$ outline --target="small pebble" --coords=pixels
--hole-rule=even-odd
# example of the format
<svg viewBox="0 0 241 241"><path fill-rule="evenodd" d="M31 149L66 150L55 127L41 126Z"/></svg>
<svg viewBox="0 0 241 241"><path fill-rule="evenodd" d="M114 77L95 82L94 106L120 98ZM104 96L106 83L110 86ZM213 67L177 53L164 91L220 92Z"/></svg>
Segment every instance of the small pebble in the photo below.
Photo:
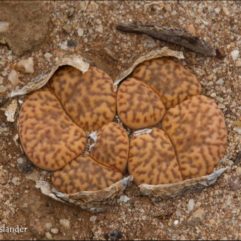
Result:
<svg viewBox="0 0 241 241"><path fill-rule="evenodd" d="M69 229L70 227L70 221L67 219L60 219L60 221L59 221L62 226L66 229Z"/></svg>
<svg viewBox="0 0 241 241"><path fill-rule="evenodd" d="M219 79L215 82L219 85L223 85L224 84L224 80L223 79Z"/></svg>
<svg viewBox="0 0 241 241"><path fill-rule="evenodd" d="M21 157L20 156L17 160L17 166L19 170L20 171L27 174L27 173L31 173L33 171L34 167L32 163L25 158Z"/></svg>
<svg viewBox="0 0 241 241"><path fill-rule="evenodd" d="M63 50L67 50L68 49L67 42L68 41L65 41L61 43L60 42L59 47Z"/></svg>
<svg viewBox="0 0 241 241"><path fill-rule="evenodd" d="M235 61L239 58L239 51L240 50L236 49L231 52L231 56L234 62Z"/></svg>
<svg viewBox="0 0 241 241"><path fill-rule="evenodd" d="M9 177L9 176L6 170L5 171L1 165L0 168L0 184L3 185L7 184Z"/></svg>
<svg viewBox="0 0 241 241"><path fill-rule="evenodd" d="M144 45L146 48L152 48L156 47L156 41L155 40L151 38L147 38L147 39Z"/></svg>
<svg viewBox="0 0 241 241"><path fill-rule="evenodd" d="M241 162L241 152L240 150L237 154L236 158L235 156L234 164L237 165Z"/></svg>
<svg viewBox="0 0 241 241"><path fill-rule="evenodd" d="M179 223L179 221L178 220L174 220L174 225L178 225Z"/></svg>
<svg viewBox="0 0 241 241"><path fill-rule="evenodd" d="M90 219L90 221L94 223L96 221L97 217L98 216L91 216Z"/></svg>
<svg viewBox="0 0 241 241"><path fill-rule="evenodd" d="M241 186L241 180L240 176L235 176L230 177L228 182L229 186L232 191L236 191L240 190Z"/></svg>
<svg viewBox="0 0 241 241"><path fill-rule="evenodd" d="M217 8L214 9L215 13L218 14L220 13L221 9L217 7Z"/></svg>
<svg viewBox="0 0 241 241"><path fill-rule="evenodd" d="M99 25L96 27L96 31L100 33L103 33L103 26L102 25Z"/></svg>
<svg viewBox="0 0 241 241"><path fill-rule="evenodd" d="M227 166L232 166L234 164L232 160L227 160L226 163Z"/></svg>
<svg viewBox="0 0 241 241"><path fill-rule="evenodd" d="M193 199L190 199L188 203L188 211L189 213L194 209L195 203Z"/></svg>
<svg viewBox="0 0 241 241"><path fill-rule="evenodd" d="M17 186L20 185L21 182L19 177L13 177L11 181L13 184Z"/></svg>
<svg viewBox="0 0 241 241"><path fill-rule="evenodd" d="M225 105L223 104L218 104L218 107L221 109L225 109Z"/></svg>
<svg viewBox="0 0 241 241"><path fill-rule="evenodd" d="M129 197L125 195L121 195L119 199L119 202L121 202L125 203L129 201L131 199Z"/></svg>
<svg viewBox="0 0 241 241"><path fill-rule="evenodd" d="M114 230L104 235L106 240L109 240L116 241L122 238L123 236L123 235L120 231L116 230Z"/></svg>
<svg viewBox="0 0 241 241"><path fill-rule="evenodd" d="M2 85L0 85L0 93L2 93L6 92L7 89L8 88Z"/></svg>
<svg viewBox="0 0 241 241"><path fill-rule="evenodd" d="M236 64L235 62L236 67L241 67L241 59L239 58L236 62Z"/></svg>
<svg viewBox="0 0 241 241"><path fill-rule="evenodd" d="M99 6L96 2L92 1L90 1L90 3L88 5L88 10L94 12L96 12L98 10Z"/></svg>
<svg viewBox="0 0 241 241"><path fill-rule="evenodd" d="M230 15L230 13L227 7L223 6L222 9L225 15L228 16Z"/></svg>
<svg viewBox="0 0 241 241"><path fill-rule="evenodd" d="M67 24L66 23L63 27L63 29L66 33L70 34L72 30L71 25Z"/></svg>
<svg viewBox="0 0 241 241"><path fill-rule="evenodd" d="M69 18L73 17L73 16L75 12L75 8L73 7L69 7L67 14L68 19Z"/></svg>
<svg viewBox="0 0 241 241"><path fill-rule="evenodd" d="M34 73L34 62L33 57L31 57L27 59L20 60L16 65L17 70L21 71L19 72L27 73L31 74Z"/></svg>
<svg viewBox="0 0 241 241"><path fill-rule="evenodd" d="M8 75L8 72L6 68L1 72L1 74L4 78L5 77Z"/></svg>
<svg viewBox="0 0 241 241"><path fill-rule="evenodd" d="M0 33L2 33L8 31L9 27L9 23L8 22L0 21Z"/></svg>
<svg viewBox="0 0 241 241"><path fill-rule="evenodd" d="M46 232L45 235L46 238L50 240L51 238L52 240L52 236L50 232Z"/></svg>
<svg viewBox="0 0 241 241"><path fill-rule="evenodd" d="M49 230L52 228L52 224L50 223L46 223L45 226L46 229Z"/></svg>
<svg viewBox="0 0 241 241"><path fill-rule="evenodd" d="M232 198L229 196L228 196L226 201L225 202L225 206L226 208L231 206L232 204Z"/></svg>
<svg viewBox="0 0 241 241"><path fill-rule="evenodd" d="M241 167L237 167L236 172L237 174L241 176Z"/></svg>
<svg viewBox="0 0 241 241"><path fill-rule="evenodd" d="M82 28L78 28L77 33L79 37L82 37L84 33L84 30Z"/></svg>
<svg viewBox="0 0 241 241"><path fill-rule="evenodd" d="M214 98L217 96L215 92L214 92L209 95Z"/></svg>
<svg viewBox="0 0 241 241"><path fill-rule="evenodd" d="M72 40L68 40L67 42L67 46L70 47L76 47L77 44L76 41Z"/></svg>
<svg viewBox="0 0 241 241"><path fill-rule="evenodd" d="M8 122L14 122L15 120L15 114L17 110L18 106L17 101L16 99L13 99L9 105L7 107L4 113L6 117Z"/></svg>
<svg viewBox="0 0 241 241"><path fill-rule="evenodd" d="M11 71L8 76L8 79L14 87L15 86L19 83L19 75L15 70L11 70Z"/></svg>
<svg viewBox="0 0 241 241"><path fill-rule="evenodd" d="M48 52L44 54L45 59L48 61L50 61L52 57L52 54Z"/></svg>
<svg viewBox="0 0 241 241"><path fill-rule="evenodd" d="M193 35L196 35L196 30L193 24L189 24L186 28L187 31Z"/></svg>
<svg viewBox="0 0 241 241"><path fill-rule="evenodd" d="M201 220L203 220L205 213L204 209L200 208L198 209L193 213L192 218L197 218Z"/></svg>
<svg viewBox="0 0 241 241"><path fill-rule="evenodd" d="M56 228L51 228L51 233L56 234L60 233L58 232L60 231Z"/></svg>
<svg viewBox="0 0 241 241"><path fill-rule="evenodd" d="M237 134L241 135L241 128L237 127L235 127L234 130Z"/></svg>
<svg viewBox="0 0 241 241"><path fill-rule="evenodd" d="M4 123L0 125L0 137L2 135L7 136L9 133L9 128L5 125L4 124Z"/></svg>

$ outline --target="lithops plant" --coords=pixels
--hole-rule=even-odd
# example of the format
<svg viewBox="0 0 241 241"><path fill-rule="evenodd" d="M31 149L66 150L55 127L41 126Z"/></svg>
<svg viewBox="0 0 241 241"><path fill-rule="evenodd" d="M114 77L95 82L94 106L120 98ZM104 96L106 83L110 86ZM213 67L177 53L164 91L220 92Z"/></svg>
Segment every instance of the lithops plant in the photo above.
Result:
<svg viewBox="0 0 241 241"><path fill-rule="evenodd" d="M52 90L56 97L62 105L66 112L68 114L75 124L87 131L92 131L113 120L116 112L116 102L115 93L113 90L113 80L103 71L95 67L90 67L88 71L83 74L78 70L70 66L65 66L57 71L50 82L50 90Z"/></svg>
<svg viewBox="0 0 241 241"><path fill-rule="evenodd" d="M165 108L158 94L149 86L143 82L137 80L133 78L129 78L121 84L118 90L117 99L117 106L118 114L123 123L127 126L132 129L136 129L143 128L157 124L162 118L165 112Z"/></svg>
<svg viewBox="0 0 241 241"><path fill-rule="evenodd" d="M37 167L50 171L52 185L59 192L63 194L74 195L83 202L89 202L89 193L94 193L92 201L99 201L96 197L100 194L104 197L112 197L118 188L114 186L129 175L134 176L134 182L138 185L150 185L159 187L178 184L191 180L195 183L207 180L213 180L218 176L202 178L212 173L225 152L227 143L227 133L223 114L218 108L214 100L201 94L201 86L194 73L172 58L160 58L156 57L139 62L115 82L102 70L92 66L82 71L72 65L64 65L55 71L47 83L40 88L27 95L19 113L18 128L20 139L23 149L28 157ZM53 197L52 190L48 195Z"/></svg>
<svg viewBox="0 0 241 241"><path fill-rule="evenodd" d="M127 83L133 82L138 90L140 81L154 90L157 96L155 100L151 99L151 93L148 94L149 98L141 97L138 91L132 93L132 101L126 98L126 101L123 101L124 95L121 91L117 93L117 110L125 125L132 129L147 128L151 128L149 133L131 137L128 165L128 169L137 184L145 183L150 184L159 184L174 183L182 180L204 176L211 173L225 153L227 142L227 132L223 115L221 111L213 100L205 96L201 95L201 87L196 77L191 71L175 61L165 58L147 61L139 65L126 80ZM143 121L134 117L139 115L144 119L146 113L162 121L158 125L161 129L154 128L154 122ZM154 110L157 103L161 103L165 106L160 113ZM125 114L119 107L118 102L125 103ZM119 89L122 90L122 85L126 86L125 81L120 84ZM146 111L141 110L144 106ZM133 121L127 122L128 118ZM138 109L138 102L140 106Z"/></svg>
<svg viewBox="0 0 241 241"><path fill-rule="evenodd" d="M55 187L62 192L67 193L76 193L82 191L97 191L105 188L116 182L122 178L121 172L118 172L114 169L106 167L97 162L89 156L85 156L80 156L72 161L61 170L55 172L53 175L52 181Z"/></svg>
<svg viewBox="0 0 241 241"><path fill-rule="evenodd" d="M62 192L67 193L74 193L82 191L97 191L105 188L122 179L122 173L125 173L128 156L129 146L129 142L127 134L123 128L116 123L111 122L105 125L99 130L96 143L91 149L89 155L83 155L72 161L62 169L54 173L53 176L52 181L55 187Z"/></svg>
<svg viewBox="0 0 241 241"><path fill-rule="evenodd" d="M126 132L119 124L110 122L114 119L116 111L116 99L112 79L103 71L95 67L90 67L88 71L84 73L73 67L69 66L63 66L57 70L46 86L28 95L23 104L19 115L18 126L21 143L26 154L35 165L43 169L53 171L52 178L52 183L56 189L62 192L70 194L82 191L95 191L103 189L120 180L121 180L126 169L129 147L129 140ZM88 132L97 130L97 143L89 153Z"/></svg>
<svg viewBox="0 0 241 241"><path fill-rule="evenodd" d="M147 83L159 92L161 98L164 105L168 108L172 107L189 97L195 95L200 94L201 90L200 84L196 77L191 71L172 59L166 57L158 59L154 59L147 61L138 66L134 71L132 75L133 78L143 81Z"/></svg>
<svg viewBox="0 0 241 241"><path fill-rule="evenodd" d="M19 116L18 127L19 125L19 134L22 145L25 152L31 161L38 167L48 170L56 170L65 166L65 165L84 151L86 143L86 134L82 129L73 123L62 107L55 95L47 88L44 88L33 93L28 96L22 106Z"/></svg>
<svg viewBox="0 0 241 241"><path fill-rule="evenodd" d="M90 152L91 157L100 162L104 165L110 166L117 169L118 170L123 173L125 172L128 157L129 147L129 141L127 133L124 128L122 128L119 124L112 122L110 123L105 125L99 130L96 143L91 149Z"/></svg>
<svg viewBox="0 0 241 241"><path fill-rule="evenodd" d="M180 170L184 179L201 176L211 173L218 162L221 159L225 152L227 143L227 133L223 115L213 100L203 95L198 95L190 98L168 110L162 122L164 131L169 137L172 142L175 149L177 158L180 168Z"/></svg>
<svg viewBox="0 0 241 241"><path fill-rule="evenodd" d="M149 184L162 184L173 183L181 181L182 179L181 173L178 164L174 148L170 140L163 130L157 128L153 128L150 132L140 135L134 136L131 138L131 142L129 158L128 167L129 172L135 177L135 182L138 184L146 183Z"/></svg>

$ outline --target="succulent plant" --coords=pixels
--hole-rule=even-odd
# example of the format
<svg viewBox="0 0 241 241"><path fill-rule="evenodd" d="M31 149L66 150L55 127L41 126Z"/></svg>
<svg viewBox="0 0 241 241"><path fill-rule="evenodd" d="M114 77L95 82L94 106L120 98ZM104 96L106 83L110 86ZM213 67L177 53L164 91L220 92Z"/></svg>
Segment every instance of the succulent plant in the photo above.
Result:
<svg viewBox="0 0 241 241"><path fill-rule="evenodd" d="M227 143L227 132L223 114L213 100L201 94L201 86L195 75L187 68L170 58L159 58L146 61L138 65L130 75L120 82L116 93L114 89L112 79L103 71L95 67L91 67L84 73L73 67L65 65L57 70L46 86L28 95L21 108L18 121L18 128L21 142L24 150L29 159L38 167L52 172L52 184L61 192L70 194L82 191L96 191L101 190L120 180L127 174L133 175L135 184L149 184L153 185L175 183L209 174L213 171L225 152ZM88 135L94 130L96 134L94 142ZM147 128L147 131L139 131Z"/></svg>

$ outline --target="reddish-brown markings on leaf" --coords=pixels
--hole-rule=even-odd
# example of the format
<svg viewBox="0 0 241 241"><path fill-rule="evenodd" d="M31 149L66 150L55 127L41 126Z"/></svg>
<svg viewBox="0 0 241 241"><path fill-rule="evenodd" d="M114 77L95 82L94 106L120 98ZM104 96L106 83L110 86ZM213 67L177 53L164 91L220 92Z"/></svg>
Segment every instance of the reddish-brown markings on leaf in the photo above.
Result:
<svg viewBox="0 0 241 241"><path fill-rule="evenodd" d="M103 189L109 186L118 181L122 178L122 174L119 172L106 167L102 166L94 161L90 156L80 156L68 164L62 169L53 173L52 182L56 189L62 192L70 194L75 193L82 191L95 191Z"/></svg>
<svg viewBox="0 0 241 241"><path fill-rule="evenodd" d="M140 184L144 183L149 184L157 185L158 184L164 184L177 182L182 180L178 164L176 159L175 152L170 141L163 131L157 128L153 128L151 133L147 134L143 134L139 136L131 137L130 144L128 167L129 173L134 176L135 183Z"/></svg>
<svg viewBox="0 0 241 241"><path fill-rule="evenodd" d="M131 76L132 77L145 82L149 84L157 90L166 108L172 107L186 99L191 96L200 94L201 90L200 84L196 77L191 71L175 61L169 58L160 58L147 61L139 65L134 71Z"/></svg>
<svg viewBox="0 0 241 241"><path fill-rule="evenodd" d="M18 124L20 139L25 152L31 161L38 167L48 170L56 170L61 168L84 151L86 142L85 132L71 121L62 108L60 104L53 94L46 88L44 88L29 95L23 104L19 114Z"/></svg>
<svg viewBox="0 0 241 241"><path fill-rule="evenodd" d="M90 67L88 71L82 74L78 69L70 66L65 66L57 71L63 73L59 76L55 74L50 81L50 86L63 106L65 110L73 120L77 124L82 128L87 131L92 131L97 129L101 127L105 124L112 121L116 113L116 98L115 93L113 89L113 82L111 78L103 71L95 67Z"/></svg>
<svg viewBox="0 0 241 241"><path fill-rule="evenodd" d="M201 95L197 95L168 110L163 119L163 128L172 141L177 153L180 167L184 178L190 178L202 176L211 173L218 162L224 155L227 145L227 132L223 114L216 104L212 99Z"/></svg>
<svg viewBox="0 0 241 241"><path fill-rule="evenodd" d="M117 112L120 118L124 124L130 128L135 129L150 127L158 123L162 118L165 112L165 108L158 94L150 87L144 83L133 78L129 78L122 83L121 84L118 89L117 96Z"/></svg>
<svg viewBox="0 0 241 241"><path fill-rule="evenodd" d="M123 173L125 171L127 163L129 148L129 139L126 131L119 125L117 123L111 122L111 123L104 125L101 130L99 130L96 144L95 145L91 150L91 151L90 155L97 161L109 166L116 168Z"/></svg>

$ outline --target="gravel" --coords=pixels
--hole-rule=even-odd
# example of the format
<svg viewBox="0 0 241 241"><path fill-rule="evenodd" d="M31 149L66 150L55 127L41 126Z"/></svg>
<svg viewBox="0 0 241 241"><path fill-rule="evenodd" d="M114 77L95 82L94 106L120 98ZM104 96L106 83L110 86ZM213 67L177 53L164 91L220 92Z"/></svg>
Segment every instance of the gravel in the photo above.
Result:
<svg viewBox="0 0 241 241"><path fill-rule="evenodd" d="M239 51L240 50L236 49L231 52L231 56L234 62L235 61L239 58Z"/></svg>
<svg viewBox="0 0 241 241"><path fill-rule="evenodd" d="M19 157L17 160L17 167L19 171L24 173L27 174L31 173L32 172L34 168L33 164L24 157Z"/></svg>
<svg viewBox="0 0 241 241"><path fill-rule="evenodd" d="M90 222L91 222L95 223L97 218L97 216L91 216L90 218Z"/></svg>
<svg viewBox="0 0 241 241"><path fill-rule="evenodd" d="M12 86L16 86L19 82L19 73L13 69L13 71L12 69L8 76L8 80L11 82Z"/></svg>
<svg viewBox="0 0 241 241"><path fill-rule="evenodd" d="M52 224L50 223L46 223L45 226L46 230L49 230L47 231L51 230L52 226Z"/></svg>
<svg viewBox="0 0 241 241"><path fill-rule="evenodd" d="M131 199L129 197L125 195L121 195L118 201L121 203L122 201L122 203L126 203Z"/></svg>
<svg viewBox="0 0 241 241"><path fill-rule="evenodd" d="M52 233L46 232L45 237L50 240L53 238L51 234Z"/></svg>
<svg viewBox="0 0 241 241"><path fill-rule="evenodd" d="M8 22L0 21L0 33L8 31L9 27L9 23Z"/></svg>
<svg viewBox="0 0 241 241"><path fill-rule="evenodd" d="M19 61L16 65L16 67L20 72L27 73L31 74L34 73L34 62L33 57L29 57L28 59L23 59Z"/></svg>
<svg viewBox="0 0 241 241"><path fill-rule="evenodd" d="M50 230L52 234L58 234L59 232L58 228L51 228L51 230Z"/></svg>
<svg viewBox="0 0 241 241"><path fill-rule="evenodd" d="M188 208L187 208L189 213L194 209L195 205L195 201L192 199L191 198L188 202Z"/></svg>
<svg viewBox="0 0 241 241"><path fill-rule="evenodd" d="M70 221L67 219L60 219L60 221L59 221L62 226L66 229L69 229L70 227Z"/></svg>
<svg viewBox="0 0 241 241"><path fill-rule="evenodd" d="M84 30L82 28L78 28L77 31L78 36L81 37L84 35Z"/></svg>
<svg viewBox="0 0 241 241"><path fill-rule="evenodd" d="M18 177L13 177L11 181L13 184L17 186L21 184L21 179Z"/></svg>

